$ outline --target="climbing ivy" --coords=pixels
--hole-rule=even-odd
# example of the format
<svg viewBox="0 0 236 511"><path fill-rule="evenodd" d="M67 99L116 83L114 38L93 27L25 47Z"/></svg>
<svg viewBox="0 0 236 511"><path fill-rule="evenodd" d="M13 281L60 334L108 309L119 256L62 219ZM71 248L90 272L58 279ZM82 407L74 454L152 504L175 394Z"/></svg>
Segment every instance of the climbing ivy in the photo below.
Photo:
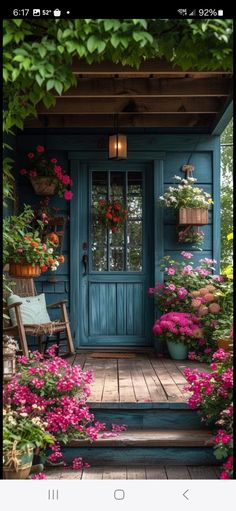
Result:
<svg viewBox="0 0 236 511"><path fill-rule="evenodd" d="M232 68L232 20L216 20L135 19L118 19L26 20L4 20L3 44L4 48L4 65L3 69L5 106L4 125L7 131L15 126L22 129L25 118L30 115L37 116L36 107L41 100L48 109L55 104L55 93L61 94L77 83L72 71L72 61L76 57L90 64L103 61L125 64L138 68L143 60L154 58L163 58L185 70L190 69L221 69L228 70Z"/></svg>

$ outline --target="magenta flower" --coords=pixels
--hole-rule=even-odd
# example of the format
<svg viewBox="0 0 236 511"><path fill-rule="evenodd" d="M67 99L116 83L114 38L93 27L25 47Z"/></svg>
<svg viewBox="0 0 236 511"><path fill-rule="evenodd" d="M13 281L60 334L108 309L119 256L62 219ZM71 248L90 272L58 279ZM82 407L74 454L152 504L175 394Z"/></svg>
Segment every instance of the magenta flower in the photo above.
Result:
<svg viewBox="0 0 236 511"><path fill-rule="evenodd" d="M181 254L184 258L189 259L191 259L193 256L194 255L190 252L182 251Z"/></svg>
<svg viewBox="0 0 236 511"><path fill-rule="evenodd" d="M22 169L19 171L20 175L26 175L27 174L27 170L26 169Z"/></svg>
<svg viewBox="0 0 236 511"><path fill-rule="evenodd" d="M36 148L37 152L39 153L43 153L45 150L44 146L40 145L39 144Z"/></svg>
<svg viewBox="0 0 236 511"><path fill-rule="evenodd" d="M165 268L165 270L168 274L169 275L175 275L176 271L175 268L171 267L167 268Z"/></svg>
<svg viewBox="0 0 236 511"><path fill-rule="evenodd" d="M71 191L67 190L64 192L64 198L67 200L71 200L73 196L73 193Z"/></svg>

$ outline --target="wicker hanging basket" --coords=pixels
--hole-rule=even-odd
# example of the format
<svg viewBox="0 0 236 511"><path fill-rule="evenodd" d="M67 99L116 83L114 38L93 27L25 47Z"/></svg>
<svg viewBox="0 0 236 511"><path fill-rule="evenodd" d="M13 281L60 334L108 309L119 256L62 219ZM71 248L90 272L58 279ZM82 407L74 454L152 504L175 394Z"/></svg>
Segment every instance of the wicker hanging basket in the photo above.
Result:
<svg viewBox="0 0 236 511"><path fill-rule="evenodd" d="M208 209L200 208L180 208L178 212L178 224L181 225L204 225L208 224Z"/></svg>
<svg viewBox="0 0 236 511"><path fill-rule="evenodd" d="M31 177L29 178L32 185L34 189L36 195L46 196L55 195L56 193L58 182L54 177L50 177L39 176L35 177Z"/></svg>
<svg viewBox="0 0 236 511"><path fill-rule="evenodd" d="M26 262L18 263L10 262L9 265L9 275L15 277L28 278L32 278L40 276L41 272L40 266L36 264L37 265L33 265Z"/></svg>

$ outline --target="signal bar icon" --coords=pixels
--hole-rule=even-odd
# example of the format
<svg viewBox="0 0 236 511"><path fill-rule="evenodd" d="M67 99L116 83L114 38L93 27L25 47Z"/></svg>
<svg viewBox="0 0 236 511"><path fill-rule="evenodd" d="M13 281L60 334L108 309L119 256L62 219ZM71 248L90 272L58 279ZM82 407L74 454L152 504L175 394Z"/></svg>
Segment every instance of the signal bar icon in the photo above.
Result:
<svg viewBox="0 0 236 511"><path fill-rule="evenodd" d="M187 9L179 9L177 12L181 15L183 16L187 16Z"/></svg>
<svg viewBox="0 0 236 511"><path fill-rule="evenodd" d="M196 10L193 10L193 11L189 13L189 16L196 16Z"/></svg>

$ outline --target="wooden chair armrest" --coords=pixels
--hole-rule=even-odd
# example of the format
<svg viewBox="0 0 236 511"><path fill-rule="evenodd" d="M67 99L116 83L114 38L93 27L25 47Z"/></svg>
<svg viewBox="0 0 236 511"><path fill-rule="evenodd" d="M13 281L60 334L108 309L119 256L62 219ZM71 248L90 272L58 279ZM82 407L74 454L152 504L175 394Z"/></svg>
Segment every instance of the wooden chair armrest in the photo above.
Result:
<svg viewBox="0 0 236 511"><path fill-rule="evenodd" d="M20 307L18 306L22 305L22 302L16 302L6 307L9 311L9 309Z"/></svg>
<svg viewBox="0 0 236 511"><path fill-rule="evenodd" d="M67 300L62 300L57 302L56 302L52 304L47 305L47 308L52 308L57 307L61 305L65 304L69 301Z"/></svg>

